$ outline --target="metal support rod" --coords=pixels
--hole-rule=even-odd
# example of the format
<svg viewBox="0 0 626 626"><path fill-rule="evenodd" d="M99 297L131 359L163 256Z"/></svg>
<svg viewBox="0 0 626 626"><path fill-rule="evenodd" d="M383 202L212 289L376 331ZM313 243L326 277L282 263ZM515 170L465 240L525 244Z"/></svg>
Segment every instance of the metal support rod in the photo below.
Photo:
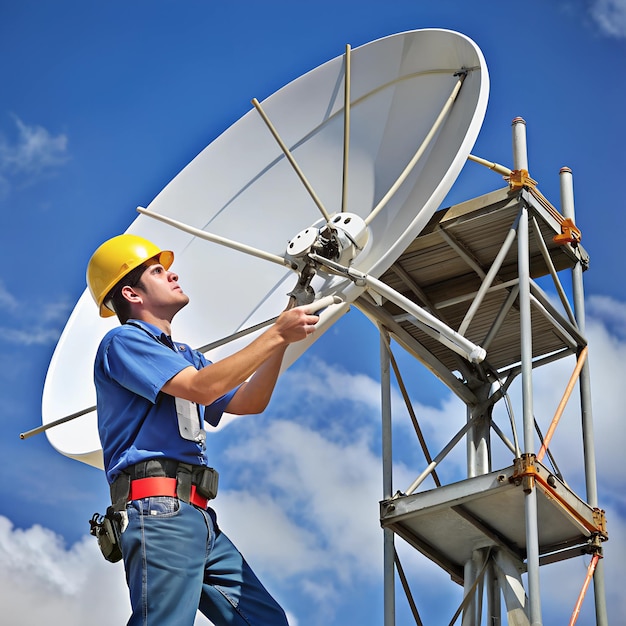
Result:
<svg viewBox="0 0 626 626"><path fill-rule="evenodd" d="M560 331L567 333L572 341L575 341L577 346L583 345L587 342L579 329L576 319L573 323L568 320L556 306L553 299L547 295L547 294L536 281L531 278L529 282L531 290L532 297L536 299L538 304L543 311L543 314L554 319L553 323L557 324L564 330Z"/></svg>
<svg viewBox="0 0 626 626"><path fill-rule="evenodd" d="M379 326L380 336L380 353L381 385L382 427L382 446L383 478L383 499L389 499L392 495L393 490L392 469L392 435L391 412L391 389L389 336L383 328Z"/></svg>
<svg viewBox="0 0 626 626"><path fill-rule="evenodd" d="M423 453L427 462L432 463L432 457L429 451L427 444L411 402L409 394L400 371L396 360L391 350L389 343L387 343L388 356L401 393ZM441 487L441 482L435 470L432 471L433 478L437 487Z"/></svg>
<svg viewBox="0 0 626 626"><path fill-rule="evenodd" d="M477 586L481 583L491 558L491 549L490 547L486 554L484 562L481 569L475 576L472 585L464 591L464 597L460 605L449 624L449 626L453 626L461 612L465 610L473 599Z"/></svg>
<svg viewBox="0 0 626 626"><path fill-rule="evenodd" d="M492 407L488 405L489 393L492 385L488 382L483 382L474 391L480 401L473 405L468 405L466 411L468 424L473 425L468 431L466 442L467 454L467 472L468 478L486 474L491 470L490 445L490 428ZM481 598L482 583L480 584L472 600L464 612L462 622L462 626L478 626L481 622L482 607ZM474 550L473 554L464 565L465 578L464 587L467 593L479 568L479 558L482 553L478 550Z"/></svg>
<svg viewBox="0 0 626 626"><path fill-rule="evenodd" d="M548 268L559 297L571 323L575 326L577 325L575 317L568 300L557 273L544 240L541 234L540 228L535 217L533 215L532 222L534 236L546 264Z"/></svg>
<svg viewBox="0 0 626 626"><path fill-rule="evenodd" d="M457 433L453 438L433 460L404 493L407 495L411 495L421 484L436 467L449 453L457 444L472 426L472 422L468 420L465 424Z"/></svg>
<svg viewBox="0 0 626 626"><path fill-rule="evenodd" d="M593 556L588 568L588 569L583 586L577 600L574 610L570 619L569 626L574 626L578 618L588 587L596 569L598 563L600 559L600 555L597 553Z"/></svg>
<svg viewBox="0 0 626 626"><path fill-rule="evenodd" d="M195 349L204 353L263 329L274 323L278 318L274 317L244 329L243 329L223 338ZM25 439L45 431L51 428L73 420L97 409L97 406L93 406L58 419L31 430L20 434L20 439ZM333 304L338 304L342 302L341 297L330 295L321 298L305 306L308 313L316 313Z"/></svg>
<svg viewBox="0 0 626 626"><path fill-rule="evenodd" d="M473 425L468 433L467 444L467 472L469 478L489 473L491 469L491 453L490 436L491 416L493 407L489 404L488 397L492 385L488 382L482 384L478 389L474 389L477 396L481 399L480 403L467 407L467 418Z"/></svg>
<svg viewBox="0 0 626 626"><path fill-rule="evenodd" d="M577 328L570 326L566 326L567 322L554 307L553 303L545 294L538 285L531 280L530 283L531 293L530 298L533 310L541 314L552 327L552 331L557 334L568 347L575 353L581 344L585 343Z"/></svg>
<svg viewBox="0 0 626 626"><path fill-rule="evenodd" d="M550 363L558 361L567 356L576 353L569 348L563 348L546 356L538 359L533 363L533 367L536 368L541 367ZM520 365L514 365L514 366L502 369L499 373L500 378L505 378L506 380L503 386L508 389L513 381L520 373L522 369Z"/></svg>
<svg viewBox="0 0 626 626"><path fill-rule="evenodd" d="M504 399L507 410L510 420L513 438L513 443L515 447L515 455L518 459L521 455L521 449L516 425L512 406L509 394L505 391L504 395ZM504 386L501 390L502 391L506 390Z"/></svg>
<svg viewBox="0 0 626 626"><path fill-rule="evenodd" d="M391 498L393 490L392 461L391 387L389 348L389 336L383 328L379 325L380 339L381 402L382 424L382 459L383 481L383 501ZM383 528L384 609L384 626L395 626L395 577L394 562L395 552L393 530Z"/></svg>
<svg viewBox="0 0 626 626"><path fill-rule="evenodd" d="M266 125L281 148L285 156L288 160L304 185L309 194L327 222L330 221L330 216L320 199L315 192L287 146L283 141L256 98L253 98L251 102L261 116Z"/></svg>
<svg viewBox="0 0 626 626"><path fill-rule="evenodd" d="M532 378L532 332L530 286L528 230L529 223L528 208L524 206L521 212L518 230L518 272L520 284L519 302L520 316L523 424L523 441L525 454L534 454L534 422ZM529 602L531 626L542 625L539 576L539 553L537 490L533 488L525 496L525 511Z"/></svg>
<svg viewBox="0 0 626 626"><path fill-rule="evenodd" d="M351 109L351 48L349 44L346 44L345 55L344 95L344 133L343 156L342 198L341 208L342 212L347 211L347 199L349 163L349 157Z"/></svg>
<svg viewBox="0 0 626 626"><path fill-rule="evenodd" d="M580 389L582 409L582 422L585 463L587 498L588 503L593 507L598 507L593 427L592 422L591 397L588 362L581 372L581 382ZM581 264L577 263L573 268L572 285L575 313L579 329L584 336L586 328L583 277ZM575 216L573 196L573 184L571 170L563 168L560 175L561 189L561 199L564 216L574 220Z"/></svg>
<svg viewBox="0 0 626 626"><path fill-rule="evenodd" d="M467 293L442 300L437 301L436 305L436 309L440 311L447 308L452 307L463 302L471 301L477 296L478 291ZM490 294L514 287L518 284L518 278L516 277L510 280L492 285L488 292Z"/></svg>
<svg viewBox="0 0 626 626"><path fill-rule="evenodd" d="M424 626L420 616L409 586L407 578L399 558L396 551L395 556L395 563L399 578L401 583L411 610L416 626Z"/></svg>
<svg viewBox="0 0 626 626"><path fill-rule="evenodd" d="M511 176L512 170L507 167L470 154L467 159L487 167L492 170L504 176Z"/></svg>
<svg viewBox="0 0 626 626"><path fill-rule="evenodd" d="M313 260L320 263L337 272L345 275L354 280L356 285L365 285L372 291L384 297L415 317L418 321L430 327L438 336L438 340L452 350L466 358L471 362L478 363L483 361L486 356L485 350L449 327L424 309L413 302L381 281L369 275L352 268L341 265L311 252L308 256Z"/></svg>
<svg viewBox="0 0 626 626"><path fill-rule="evenodd" d="M532 377L532 331L530 285L529 234L529 212L527 206L522 206L518 231L518 274L520 285L519 301L520 317L522 388L523 436L524 451L531 456L534 452L534 419ZM531 626L538 626L542 624L541 609L539 561L538 514L537 491L534 487L525 496L525 509L529 614ZM513 156L515 169L528 169L525 121L520 117L513 119Z"/></svg>
<svg viewBox="0 0 626 626"><path fill-rule="evenodd" d="M495 564L492 558L486 575L487 579L487 617L486 622L487 626L502 626L501 613L501 593L496 571Z"/></svg>
<svg viewBox="0 0 626 626"><path fill-rule="evenodd" d="M154 212L142 207L137 207L137 212L167 224L197 237L235 250L250 255L284 266L290 266L290 262L279 256L223 237L191 226L169 217Z"/></svg>
<svg viewBox="0 0 626 626"><path fill-rule="evenodd" d="M585 346L578 357L576 366L571 376L567 386L559 404L549 428L546 434L542 445L537 455L537 461L541 461L545 454L558 424L577 381L582 368L587 358L588 348Z"/></svg>
<svg viewBox="0 0 626 626"><path fill-rule="evenodd" d="M437 311L436 307L423 290L404 269L399 262L395 262L390 268L392 272L396 274L415 296L420 299L422 303L430 312L439 317L445 322L442 316Z"/></svg>
<svg viewBox="0 0 626 626"><path fill-rule="evenodd" d="M34 429L24 432L20 434L20 439L26 439L32 436L42 433L49 429L73 420L86 414L96 410L96 405L91 407L87 408L45 424Z"/></svg>
<svg viewBox="0 0 626 626"><path fill-rule="evenodd" d="M205 353L209 351L262 329L274 323L278 319L275 317L250 327L242 330L216 341L197 348L198 351ZM47 430L78 418L97 409L96 405L87 408L45 424L34 429L24 432L20 434L20 439L26 439L30 437L41 433Z"/></svg>
<svg viewBox="0 0 626 626"><path fill-rule="evenodd" d="M376 216L386 205L408 176L424 153L441 126L457 97L466 76L465 72L458 74L458 79L449 97L444 104L442 109L428 133L414 155L396 181L374 209L370 213L365 219L365 224L369 225Z"/></svg>
<svg viewBox="0 0 626 626"><path fill-rule="evenodd" d="M387 328L402 347L410 354L417 359L436 377L442 381L465 403L471 403L475 401L475 397L471 390L455 375L434 358L435 357L409 334L386 309L373 303L366 291L354 301L354 305L369 319L374 320Z"/></svg>
<svg viewBox="0 0 626 626"><path fill-rule="evenodd" d="M464 600L465 604L462 615L461 626L478 626L477 613L477 595L476 591L478 586L478 580L477 575L478 569L478 565L474 558L476 550L474 550L471 555L464 564Z"/></svg>
<svg viewBox="0 0 626 626"><path fill-rule="evenodd" d="M215 341L195 349L200 352L205 353L239 339L261 330L277 322L278 316L273 317L233 333ZM324 309L334 304L339 304L343 302L341 297L334 295L328 295L305 305L300 305L305 307L308 313L319 313Z"/></svg>
<svg viewBox="0 0 626 626"><path fill-rule="evenodd" d="M492 420L491 422L491 426L494 431L499 437L503 443L515 456L519 456L519 448L517 448L513 442L511 442L499 426Z"/></svg>
<svg viewBox="0 0 626 626"><path fill-rule="evenodd" d="M264 321L231 334L227 336L197 348L198 352L207 353L219 347L226 345L231 342L254 333L271 325L277 321L278 316L274 317Z"/></svg>
<svg viewBox="0 0 626 626"><path fill-rule="evenodd" d="M506 316L510 310L518 296L519 290L519 285L517 284L510 290L506 299L502 305L481 345L487 350L488 350L492 341L497 335L503 323Z"/></svg>
<svg viewBox="0 0 626 626"><path fill-rule="evenodd" d="M598 507L598 499L593 424L593 417L591 399L591 388L589 364L587 360L582 368L579 381L582 418L583 446L587 497L587 501L593 508ZM584 336L586 327L584 298L583 271L581 263L577 263L572 270L572 287L574 302L574 310L580 331ZM608 626L608 620L603 562L599 561L594 576L594 590L596 617L596 626ZM560 182L561 204L563 215L575 222L575 211L573 189L573 179L571 169L565 167L560 170Z"/></svg>
<svg viewBox="0 0 626 626"><path fill-rule="evenodd" d="M509 231L501 248L495 258L483 281L475 298L467 312L459 328L459 333L464 334L481 304L484 298L491 286L515 238L519 219L519 214Z"/></svg>
<svg viewBox="0 0 626 626"><path fill-rule="evenodd" d="M435 229L437 233L439 233L446 242L457 254L479 277L482 281L486 278L486 273L475 257L458 241L444 228L439 224Z"/></svg>
<svg viewBox="0 0 626 626"><path fill-rule="evenodd" d="M384 572L384 626L395 626L395 589L394 566L393 555L395 550L394 539L394 534L391 529L383 528L384 560L383 564Z"/></svg>

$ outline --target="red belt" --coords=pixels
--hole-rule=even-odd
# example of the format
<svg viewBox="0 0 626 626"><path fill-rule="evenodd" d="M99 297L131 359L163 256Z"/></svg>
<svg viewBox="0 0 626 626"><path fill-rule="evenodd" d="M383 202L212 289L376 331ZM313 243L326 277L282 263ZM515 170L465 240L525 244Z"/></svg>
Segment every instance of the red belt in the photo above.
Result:
<svg viewBox="0 0 626 626"><path fill-rule="evenodd" d="M149 477L147 478L132 480L130 487L129 500L136 500L156 496L177 497L177 478L155 477ZM191 485L190 497L189 503L206 510L209 501L197 494L195 485Z"/></svg>

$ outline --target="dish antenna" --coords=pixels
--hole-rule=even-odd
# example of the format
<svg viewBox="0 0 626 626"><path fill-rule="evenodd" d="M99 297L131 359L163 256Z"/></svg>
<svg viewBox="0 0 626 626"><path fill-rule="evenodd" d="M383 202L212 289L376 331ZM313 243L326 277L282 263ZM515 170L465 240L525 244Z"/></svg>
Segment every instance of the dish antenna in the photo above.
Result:
<svg viewBox="0 0 626 626"><path fill-rule="evenodd" d="M210 144L167 185L127 230L175 252L176 269L193 303L177 315L177 334L214 360L235 349L242 336L266 326L285 306L288 298L322 311L316 334L289 347L285 359L286 368L350 308L350 304L367 289L375 298L400 299L377 280L421 231L445 197L465 163L483 122L488 96L488 77L482 53L470 39L453 31L430 29L398 33L350 50L293 81L262 102L252 101L254 108ZM53 355L45 381L42 404L43 426L23 436L45 430L52 446L62 454L102 468L92 376L94 358L100 339L118 321L100 318L87 290L72 312ZM411 302L398 302L469 360L481 361L485 352L446 327Z"/></svg>

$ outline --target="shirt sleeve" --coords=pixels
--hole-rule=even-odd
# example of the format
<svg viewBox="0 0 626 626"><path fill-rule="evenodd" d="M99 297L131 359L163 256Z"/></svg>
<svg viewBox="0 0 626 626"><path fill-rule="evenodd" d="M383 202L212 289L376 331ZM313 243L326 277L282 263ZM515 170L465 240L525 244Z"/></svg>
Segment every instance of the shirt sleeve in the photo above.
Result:
<svg viewBox="0 0 626 626"><path fill-rule="evenodd" d="M222 396L209 405L204 407L204 420L209 424L215 428L218 424L229 403L239 388L241 386L238 386ZM201 353L196 351L196 355L199 360L201 367L209 367L213 364Z"/></svg>
<svg viewBox="0 0 626 626"><path fill-rule="evenodd" d="M119 332L110 337L103 354L103 366L105 374L122 386L154 403L164 384L181 371L191 364L174 351L156 340L142 330L123 326Z"/></svg>

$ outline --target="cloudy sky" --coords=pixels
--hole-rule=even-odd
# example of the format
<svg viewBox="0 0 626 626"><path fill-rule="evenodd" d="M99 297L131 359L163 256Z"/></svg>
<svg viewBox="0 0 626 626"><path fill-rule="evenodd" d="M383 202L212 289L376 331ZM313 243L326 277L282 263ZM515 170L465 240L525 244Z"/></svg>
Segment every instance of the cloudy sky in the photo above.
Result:
<svg viewBox="0 0 626 626"><path fill-rule="evenodd" d="M613 624L626 616L622 585L626 547L626 503L623 474L626 410L618 392L626 353L626 295L620 237L626 226L621 177L626 167L623 116L626 109L626 2L622 0L530 0L522 5L498 2L391 0L224 2L144 0L107 2L0 0L0 205L5 269L0 280L2 310L0 448L0 608L6 624L124 624L129 612L122 567L104 562L88 529L89 517L106 507L108 492L102 472L57 454L42 435L20 442L19 433L40 425L42 388L50 357L71 310L85 288L84 270L91 253L103 240L124 231L135 217L135 206L146 206L186 163L250 109L250 98L262 99L317 65L378 37L416 28L443 27L471 36L484 53L491 78L490 102L474 154L511 166L511 120L519 115L527 121L530 170L545 195L558 205L558 170L565 165L573 169L577 218L592 265L585 276L600 504L606 511L610 540L604 547L609 613ZM221 523L285 607L294 626L338 626L382 623L382 547L377 508L382 490L377 332L354 310L326 334L282 377L272 404L263 416L238 420L211 436L211 447L222 478L217 506ZM433 451L444 444L465 418L462 405L418 364L400 355L410 374L412 399ZM424 622L447 625L460 601L461 591L437 567L398 544ZM579 559L542 568L544 621L551 625L569 619L589 561ZM567 413L553 446L561 470L578 493L584 494L579 428L575 412ZM424 466L396 391L396 488L407 487ZM535 380L535 412L551 415L574 365L563 361ZM502 181L468 163L449 198L455 202L498 188ZM465 461L458 453L449 460L444 476L462 477ZM592 595L587 596L579 623L593 624ZM404 600L398 598L398 623L410 623ZM495 453L503 468L511 460Z"/></svg>

